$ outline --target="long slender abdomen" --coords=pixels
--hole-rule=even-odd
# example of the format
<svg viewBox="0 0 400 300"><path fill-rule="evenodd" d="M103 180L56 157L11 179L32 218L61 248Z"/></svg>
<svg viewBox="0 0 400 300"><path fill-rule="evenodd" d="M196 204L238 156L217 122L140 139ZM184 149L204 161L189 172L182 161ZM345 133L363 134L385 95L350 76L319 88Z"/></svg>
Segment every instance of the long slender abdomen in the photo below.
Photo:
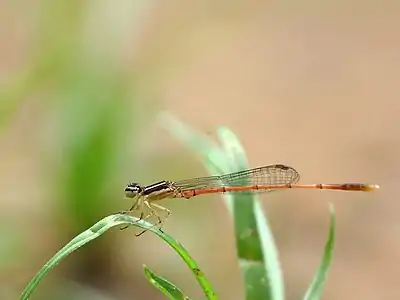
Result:
<svg viewBox="0 0 400 300"><path fill-rule="evenodd" d="M243 186L225 187L211 188L197 189L182 191L179 196L180 197L190 198L198 195L218 193L235 192L240 192L251 191L258 192L275 190L282 189L323 189L330 190L353 191L362 191L367 192L372 191L380 187L377 185L366 184L356 183L345 183L343 184L296 184L256 185Z"/></svg>

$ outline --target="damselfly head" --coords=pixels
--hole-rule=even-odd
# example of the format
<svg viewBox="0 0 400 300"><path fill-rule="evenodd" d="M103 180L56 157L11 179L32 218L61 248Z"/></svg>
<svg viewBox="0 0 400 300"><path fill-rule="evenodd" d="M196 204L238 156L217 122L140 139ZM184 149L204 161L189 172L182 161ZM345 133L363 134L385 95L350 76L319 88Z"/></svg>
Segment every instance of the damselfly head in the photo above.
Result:
<svg viewBox="0 0 400 300"><path fill-rule="evenodd" d="M133 198L137 196L137 195L143 191L143 188L139 185L141 184L135 183L130 183L126 186L125 191L125 196L129 198Z"/></svg>

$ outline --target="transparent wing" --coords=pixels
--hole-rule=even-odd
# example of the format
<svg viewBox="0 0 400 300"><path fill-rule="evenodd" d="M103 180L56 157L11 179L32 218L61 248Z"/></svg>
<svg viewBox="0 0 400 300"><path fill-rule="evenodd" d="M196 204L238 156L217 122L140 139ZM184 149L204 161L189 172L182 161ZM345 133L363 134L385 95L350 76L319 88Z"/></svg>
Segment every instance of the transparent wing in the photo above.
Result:
<svg viewBox="0 0 400 300"><path fill-rule="evenodd" d="M202 189L224 187L228 187L248 185L257 185L261 186L281 184L289 184L297 183L300 178L299 173L294 168L280 164L275 164L266 166L218 176L201 177L175 182L172 184L182 191L198 189Z"/></svg>

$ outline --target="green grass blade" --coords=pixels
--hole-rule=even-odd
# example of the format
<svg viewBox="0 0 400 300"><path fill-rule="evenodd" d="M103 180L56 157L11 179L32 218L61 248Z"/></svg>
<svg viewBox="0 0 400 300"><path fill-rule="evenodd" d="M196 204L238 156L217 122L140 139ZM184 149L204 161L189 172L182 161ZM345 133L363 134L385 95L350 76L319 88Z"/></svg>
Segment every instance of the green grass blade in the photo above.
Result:
<svg viewBox="0 0 400 300"><path fill-rule="evenodd" d="M224 194L225 202L233 217L235 232L238 260L245 283L246 299L269 299L284 300L284 288L280 265L272 234L269 228L256 195L246 194L236 195ZM227 127L221 127L216 131L221 142L219 147L204 135L193 130L167 113L162 113L160 119L164 127L194 152L199 154L205 166L210 174L215 175L243 170L248 168L247 158L241 144L233 133Z"/></svg>
<svg viewBox="0 0 400 300"><path fill-rule="evenodd" d="M227 201L233 202L233 212L235 223L235 230L236 240L239 262L244 275L246 286L246 299L284 299L284 284L277 251L272 233L265 217L259 200L256 195L238 195L231 197L225 197ZM235 164L236 168L232 167L230 171L239 171L248 168L247 161L244 150L235 135L227 127L222 127L217 130L224 150L231 164Z"/></svg>
<svg viewBox="0 0 400 300"><path fill-rule="evenodd" d="M277 250L272 232L269 227L269 224L267 218L264 214L260 201L256 201L255 204L254 209L261 240L261 244L264 257L264 266L269 279L266 283L263 278L259 279L261 283L270 284L270 299L277 299L284 300L284 283L283 276L279 260L278 250Z"/></svg>
<svg viewBox="0 0 400 300"><path fill-rule="evenodd" d="M196 262L191 257L184 247L177 241L165 233L159 230L152 224L129 215L121 214L115 214L104 218L88 229L84 231L73 239L53 256L39 271L27 285L20 298L22 300L27 300L37 286L49 271L62 261L67 256L87 243L95 239L103 234L108 230L116 226L125 225L132 225L149 231L155 234L172 247L182 258L192 271L208 299L217 299L216 295L211 285L199 268Z"/></svg>
<svg viewBox="0 0 400 300"><path fill-rule="evenodd" d="M150 269L145 266L144 267L144 271L145 275L149 282L162 292L165 295L170 299L175 300L189 300L189 297L185 296L181 290L173 284L164 278L156 274Z"/></svg>
<svg viewBox="0 0 400 300"><path fill-rule="evenodd" d="M335 238L335 218L333 205L331 203L330 208L330 226L328 239L325 246L324 253L321 263L315 275L313 280L308 289L303 299L306 300L315 300L320 299L327 276L329 268L331 264L333 257L334 246Z"/></svg>

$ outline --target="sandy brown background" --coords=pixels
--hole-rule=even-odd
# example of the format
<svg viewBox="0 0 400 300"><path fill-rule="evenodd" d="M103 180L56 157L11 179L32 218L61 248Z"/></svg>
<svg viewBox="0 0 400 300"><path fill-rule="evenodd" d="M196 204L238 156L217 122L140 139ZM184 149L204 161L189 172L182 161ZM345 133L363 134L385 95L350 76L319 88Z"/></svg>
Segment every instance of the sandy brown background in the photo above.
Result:
<svg viewBox="0 0 400 300"><path fill-rule="evenodd" d="M196 157L155 122L158 113L166 110L196 129L212 134L219 125L229 126L242 141L252 167L281 162L290 165L301 173L301 183L361 181L379 184L382 188L374 194L292 190L262 197L274 232L284 273L287 299L299 299L306 289L319 263L328 228L328 202L334 202L337 215L337 240L334 261L327 283L323 299L399 299L400 257L398 184L399 179L400 127L399 81L400 77L400 5L395 2L331 1L323 3L312 1L247 1L176 1L133 4L126 1L117 4L110 1L87 2L88 53L109 56L114 42L118 44L118 67L133 73L144 100L135 105L136 119L146 123L138 139L131 139L135 148L140 140L136 156L140 167L147 170L138 180L147 182L155 180L207 175ZM19 263L18 255L0 276L6 296L16 294L47 259L68 240L60 240L51 228L53 203L48 198L45 179L40 177L40 144L47 143L45 130L37 131L37 124L57 122L50 117L43 122L43 106L35 105L36 94L31 94L19 105L0 140L1 217L8 227L23 226L15 218L29 219L29 229L20 231L30 252L30 263ZM166 205L174 211L165 228L185 245L213 283L221 299L243 299L243 289L236 261L230 218L220 197L202 197L193 202L167 201ZM117 236L117 246L105 246L105 257L114 263L108 276L114 278L105 296L100 285L92 286L85 276L71 279L75 288L91 291L87 299L163 299L140 274L143 263L172 280L197 300L203 296L190 273L170 249L152 236L143 236L139 242L126 234ZM30 50L30 39L34 34L29 25L33 23L44 2L36 6L27 3L17 8L12 4L0 4L2 26L0 54L0 79L7 83L14 71L23 69ZM123 183L131 177L128 162L117 176ZM56 275L49 275L47 284L64 279L62 266ZM158 161L163 165L154 172L149 171ZM43 239L39 244L33 237L39 235Z"/></svg>

